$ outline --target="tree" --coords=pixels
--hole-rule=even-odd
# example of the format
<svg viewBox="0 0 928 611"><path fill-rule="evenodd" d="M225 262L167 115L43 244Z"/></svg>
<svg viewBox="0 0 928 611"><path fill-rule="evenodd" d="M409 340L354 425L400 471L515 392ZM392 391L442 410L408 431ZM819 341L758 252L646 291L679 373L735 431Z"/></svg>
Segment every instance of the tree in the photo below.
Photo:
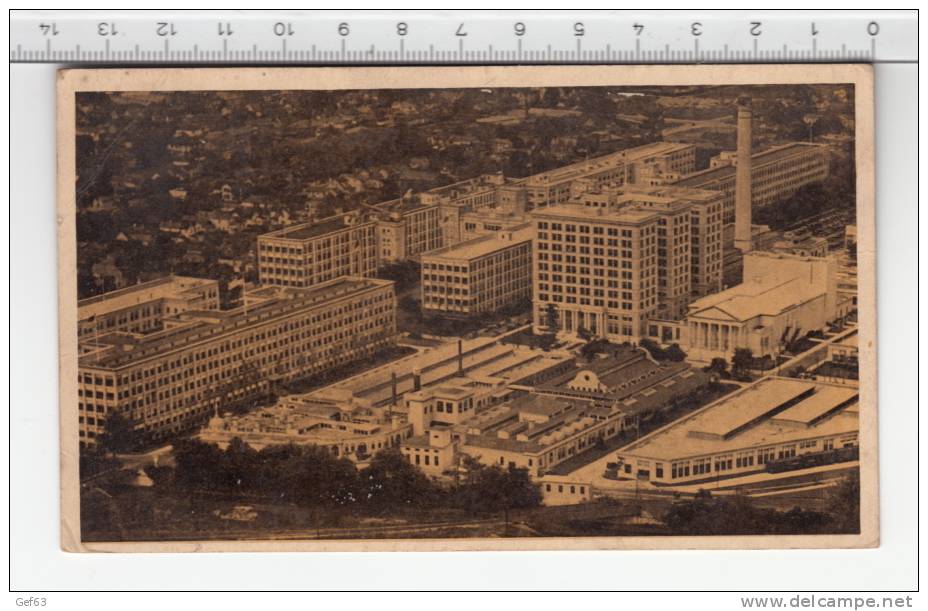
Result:
<svg viewBox="0 0 928 611"><path fill-rule="evenodd" d="M93 445L82 445L79 450L79 474L82 479L93 476L106 470L118 467L119 462L113 458L109 457L106 453L97 443Z"/></svg>
<svg viewBox="0 0 928 611"><path fill-rule="evenodd" d="M465 479L454 491L454 504L471 513L493 513L504 512L508 518L508 512L512 509L536 507L540 505L542 500L539 486L533 483L526 469L511 466L507 470L495 465L491 466L482 465L476 458L465 457L461 464L466 471Z"/></svg>
<svg viewBox="0 0 928 611"><path fill-rule="evenodd" d="M752 367L754 359L752 351L748 348L736 348L731 360L732 375L736 378L742 379L750 375L749 372Z"/></svg>
<svg viewBox="0 0 928 611"><path fill-rule="evenodd" d="M669 346L664 352L664 359L674 362L681 362L686 359L686 354L681 348L678 344L674 343Z"/></svg>
<svg viewBox="0 0 928 611"><path fill-rule="evenodd" d="M644 337L639 343L640 347L645 349L654 360L661 361L666 359L665 351L653 340Z"/></svg>
<svg viewBox="0 0 928 611"><path fill-rule="evenodd" d="M225 487L234 490L245 490L255 487L254 476L257 470L258 453L249 445L236 436L230 442L221 459L223 468L221 475Z"/></svg>
<svg viewBox="0 0 928 611"><path fill-rule="evenodd" d="M833 489L826 503L826 510L831 516L836 531L842 533L860 533L860 484L859 473L856 471L843 479L840 484Z"/></svg>
<svg viewBox="0 0 928 611"><path fill-rule="evenodd" d="M728 377L728 362L723 358L714 356L709 365L703 370L709 373L714 373L721 377Z"/></svg>
<svg viewBox="0 0 928 611"><path fill-rule="evenodd" d="M553 303L548 303L545 309L545 325L550 333L556 333L558 329L558 309L556 304L552 302Z"/></svg>
<svg viewBox="0 0 928 611"><path fill-rule="evenodd" d="M222 473L223 453L216 445L207 443L196 439L180 439L173 444L173 452L175 460L175 477L178 484L194 489L209 490L216 490L223 482L217 478L217 473Z"/></svg>
<svg viewBox="0 0 928 611"><path fill-rule="evenodd" d="M138 441L138 435L135 429L135 422L118 411L111 411L106 417L102 433L97 438L97 442L103 451L111 453L115 459L116 454L126 452L134 448Z"/></svg>
<svg viewBox="0 0 928 611"><path fill-rule="evenodd" d="M345 458L336 458L326 449L316 446L302 447L279 466L280 475L278 481L279 491L288 493L299 503L310 506L331 505L347 505L355 503L358 499L358 473L354 463Z"/></svg>
<svg viewBox="0 0 928 611"><path fill-rule="evenodd" d="M673 534L698 535L727 535L738 534L745 535L768 534L813 534L830 531L828 516L819 512L809 511L796 507L786 512L771 509L754 507L749 497L738 495L726 498L714 498L706 491L702 490L693 500L676 502L664 516L664 521Z"/></svg>
<svg viewBox="0 0 928 611"><path fill-rule="evenodd" d="M415 285L420 279L420 265L414 261L408 260L384 264L378 271L376 275L380 278L396 281L396 290L401 291Z"/></svg>
<svg viewBox="0 0 928 611"><path fill-rule="evenodd" d="M398 302L398 307L407 312L414 314L420 314L421 310L418 302L414 297L407 295L400 298Z"/></svg>
<svg viewBox="0 0 928 611"><path fill-rule="evenodd" d="M438 492L436 487L421 470L410 464L397 448L388 448L377 453L371 461L370 465L359 473L359 489L362 499L374 507L381 510L402 507L427 507L433 503Z"/></svg>
<svg viewBox="0 0 928 611"><path fill-rule="evenodd" d="M580 348L580 352L581 356L588 361L590 361L595 358L596 354L605 351L609 348L610 344L605 338L597 338L589 341Z"/></svg>

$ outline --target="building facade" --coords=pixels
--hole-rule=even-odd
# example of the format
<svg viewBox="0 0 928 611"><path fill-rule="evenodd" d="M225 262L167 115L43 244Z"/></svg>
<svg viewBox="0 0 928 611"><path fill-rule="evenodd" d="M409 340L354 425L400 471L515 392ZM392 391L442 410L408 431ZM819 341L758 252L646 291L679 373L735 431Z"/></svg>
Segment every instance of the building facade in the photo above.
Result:
<svg viewBox="0 0 928 611"><path fill-rule="evenodd" d="M136 333L146 333L163 328L164 318L190 310L218 310L220 306L219 299L219 282L215 280L185 277L172 275L78 301L78 331L81 338L113 332Z"/></svg>
<svg viewBox="0 0 928 611"><path fill-rule="evenodd" d="M568 202L574 194L575 183L581 181L594 185L614 185L639 184L639 174L643 185L656 184L656 167L660 166L667 173L665 182L693 173L696 167L694 145L674 143L656 142L584 161L527 177L523 182L527 192L527 203L530 209Z"/></svg>
<svg viewBox="0 0 928 611"><path fill-rule="evenodd" d="M507 183L507 179L501 174L487 174L428 190L420 194L423 204L441 204L469 210L497 207L499 200L499 189Z"/></svg>
<svg viewBox="0 0 928 611"><path fill-rule="evenodd" d="M636 341L648 331L647 320L677 321L683 318L692 299L720 289L722 280L722 198L718 192L669 186L590 186L578 192L568 203L533 211L537 229L536 258L535 321L539 326L560 310L581 311L579 323L558 313L559 329L574 332L579 328L619 341Z"/></svg>
<svg viewBox="0 0 928 611"><path fill-rule="evenodd" d="M110 412L118 411L136 423L137 430L152 438L163 438L205 423L215 410L267 391L274 382L284 382L329 369L369 355L395 342L395 292L391 281L359 278L341 278L310 289L281 289L276 295L251 306L228 311L190 311L175 317L164 330L137 337L115 332L82 341L78 378L80 437L82 443L93 443Z"/></svg>
<svg viewBox="0 0 928 611"><path fill-rule="evenodd" d="M593 447L600 442L611 438L626 428L627 416L620 409L596 406L588 402L533 395L526 395L501 405L492 407L456 427L459 438L459 451L487 465L505 468L525 468L532 477L540 477L559 464Z"/></svg>
<svg viewBox="0 0 928 611"><path fill-rule="evenodd" d="M360 462L368 460L376 453L386 448L397 447L412 435L412 427L400 418L392 417L380 410L329 401L314 400L301 396L283 398L275 405L244 414L213 417L199 435L200 440L216 444L224 450L236 437L257 450L270 446L291 444L315 446L326 449L334 456Z"/></svg>
<svg viewBox="0 0 928 611"><path fill-rule="evenodd" d="M761 472L778 465L788 467L793 459L803 456L828 461L839 461L857 458L852 451L859 445L859 391L853 387L785 378L765 378L711 405L658 430L623 448L618 453L619 475L626 478L636 478L662 485L686 484L716 481L729 477Z"/></svg>
<svg viewBox="0 0 928 611"><path fill-rule="evenodd" d="M811 331L823 329L829 323L842 315L837 288L837 260L833 257L820 258L776 253L754 252L744 256L744 282L724 291L699 299L691 304L685 321L686 351L690 359L706 363L717 357L729 360L738 348L748 348L757 357L779 355L787 343Z"/></svg>
<svg viewBox="0 0 928 611"><path fill-rule="evenodd" d="M573 203L542 208L532 212L536 236L534 264L533 301L534 326L541 332L553 317L559 330L574 334L581 330L617 341L638 341L646 331L647 321L656 314L658 305L657 241L660 216L651 210L612 210Z"/></svg>
<svg viewBox="0 0 928 611"><path fill-rule="evenodd" d="M754 154L751 158L751 203L754 208L764 207L790 196L803 186L825 180L829 173L829 153L826 145L795 142ZM713 161L711 168L683 177L675 182L676 186L690 187L720 191L723 195L723 216L726 224L735 222L736 157L730 154Z"/></svg>
<svg viewBox="0 0 928 611"><path fill-rule="evenodd" d="M491 235L504 230L515 230L528 221L526 214L515 214L497 208L495 209L460 213L460 241L468 241L482 236Z"/></svg>
<svg viewBox="0 0 928 611"><path fill-rule="evenodd" d="M428 475L435 477L443 475L457 467L457 448L450 429L446 427L434 427L425 433L407 438L400 446L400 452L407 460Z"/></svg>
<svg viewBox="0 0 928 611"><path fill-rule="evenodd" d="M466 315L494 312L503 307L531 298L533 228L529 225L523 224L512 229L500 231L493 235L485 235L457 245L430 252L421 257L421 301L423 309L453 314Z"/></svg>
<svg viewBox="0 0 928 611"><path fill-rule="evenodd" d="M260 282L265 285L301 288L312 287L345 276L371 277L375 275L379 264L377 219L359 212L352 212L321 220L292 226L262 235L258 237L258 267Z"/></svg>

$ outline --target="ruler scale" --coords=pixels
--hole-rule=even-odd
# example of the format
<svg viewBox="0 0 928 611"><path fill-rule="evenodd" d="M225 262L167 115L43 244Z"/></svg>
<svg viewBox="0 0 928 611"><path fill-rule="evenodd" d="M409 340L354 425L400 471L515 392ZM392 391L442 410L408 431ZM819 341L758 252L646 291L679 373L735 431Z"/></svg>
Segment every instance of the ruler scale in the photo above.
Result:
<svg viewBox="0 0 928 611"><path fill-rule="evenodd" d="M917 12L913 11L651 11L535 11L380 11L40 11L16 10L10 17L10 61L15 63L172 64L396 64L573 63L918 62Z"/></svg>

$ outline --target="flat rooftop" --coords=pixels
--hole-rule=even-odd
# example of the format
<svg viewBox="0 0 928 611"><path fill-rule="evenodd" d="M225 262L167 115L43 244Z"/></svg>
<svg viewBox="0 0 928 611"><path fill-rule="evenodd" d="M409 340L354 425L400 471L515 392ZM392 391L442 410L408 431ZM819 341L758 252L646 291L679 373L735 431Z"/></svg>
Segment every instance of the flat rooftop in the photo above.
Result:
<svg viewBox="0 0 928 611"><path fill-rule="evenodd" d="M777 414L773 419L778 422L788 422L808 426L828 415L833 411L842 407L851 402L858 402L859 395L856 388L832 386L827 387L821 387L812 395L789 408Z"/></svg>
<svg viewBox="0 0 928 611"><path fill-rule="evenodd" d="M700 419L690 427L691 434L699 434L722 438L727 438L759 418L769 415L789 403L811 393L816 386L810 382L798 382L789 380L778 384L751 386L731 397L727 410L716 410L712 418Z"/></svg>
<svg viewBox="0 0 928 611"><path fill-rule="evenodd" d="M354 213L347 213L315 221L295 225L264 234L259 238L269 238L301 241L316 238L326 234L366 223L369 220L362 217L353 222L347 219Z"/></svg>
<svg viewBox="0 0 928 611"><path fill-rule="evenodd" d="M427 252L422 255L422 259L471 260L483 257L498 251L513 247L531 241L534 236L534 230L529 224L502 231L502 233L509 231L512 235L511 239L503 238L497 233L482 236L454 245Z"/></svg>
<svg viewBox="0 0 928 611"><path fill-rule="evenodd" d="M663 185L647 187L635 186L628 186L622 187L621 191L631 198L638 197L642 197L652 199L656 201L665 201L669 202L677 200L683 200L689 202L702 202L711 201L719 198L719 192L714 190L706 189L701 189L697 187L687 187L676 185Z"/></svg>
<svg viewBox="0 0 928 611"><path fill-rule="evenodd" d="M458 374L457 341L452 341L401 359L374 370L362 373L326 388L349 391L357 398L371 401L373 405L381 405L390 401L392 396L391 371L397 374L397 394L401 396L413 390L414 382L413 370L419 370L423 390L450 380L470 383L487 381L501 383L510 382L568 359L553 352L545 353L525 347L499 343L495 338L480 337L462 341L464 376Z"/></svg>
<svg viewBox="0 0 928 611"><path fill-rule="evenodd" d="M821 145L810 143L795 142L752 154L752 168L755 169L769 163L773 163L781 160L811 150L827 150ZM715 168L710 168L687 176L675 182L675 186L696 187L725 179L733 179L735 172L735 165L726 165Z"/></svg>
<svg viewBox="0 0 928 611"><path fill-rule="evenodd" d="M550 219L552 218L593 222L611 222L627 224L636 224L649 221L659 217L659 213L653 210L636 207L623 207L607 208L588 206L578 203L569 202L560 204L551 205L536 209L530 212L531 217Z"/></svg>
<svg viewBox="0 0 928 611"><path fill-rule="evenodd" d="M783 279L770 278L766 280L748 281L718 293L694 301L689 307L689 316L696 316L716 308L738 321L744 322L761 315L775 316L787 310L824 294L823 290L815 285L799 278Z"/></svg>
<svg viewBox="0 0 928 611"><path fill-rule="evenodd" d="M430 207L430 205L422 203L418 198L397 198L399 199L390 200L376 204L372 207L382 210L387 213L394 213L405 214Z"/></svg>
<svg viewBox="0 0 928 611"><path fill-rule="evenodd" d="M672 461L791 442L817 437L837 436L859 432L858 402L847 395L854 389L843 389L841 393L833 391L835 385L784 378L765 378L759 382L650 434L619 451L620 455L666 461ZM770 405L791 396L811 403L809 407L801 407L801 402L793 405L799 414L831 412L819 420L813 420L806 426L798 426L793 422L779 420L787 410L778 413ZM749 416L742 413L747 408L755 418L754 422L726 437L699 435L700 431L718 431L730 429L747 420ZM754 402L760 402L761 407L753 407ZM772 415L766 418L764 410ZM800 397L803 392L810 393Z"/></svg>
<svg viewBox="0 0 928 611"><path fill-rule="evenodd" d="M848 334L834 344L841 346L856 348L858 347L858 332L855 328L853 332Z"/></svg>
<svg viewBox="0 0 928 611"><path fill-rule="evenodd" d="M485 191L489 189L494 189L506 183L505 178L499 175L488 174L484 174L473 178L466 179L453 183L429 189L428 193L451 197L453 198Z"/></svg>
<svg viewBox="0 0 928 611"><path fill-rule="evenodd" d="M170 275L150 281L103 294L78 301L78 317L80 321L92 316L101 315L144 303L179 295L192 289L198 289L211 284L219 284L216 280Z"/></svg>
<svg viewBox="0 0 928 611"><path fill-rule="evenodd" d="M652 156L666 154L695 146L690 144L663 142L655 142L622 150L588 160L572 164L530 176L525 179L531 185L558 182L596 172L606 168L612 167L621 162L632 162Z"/></svg>
<svg viewBox="0 0 928 611"><path fill-rule="evenodd" d="M134 335L119 333L108 334L92 341L104 345L117 345L122 349L101 355L90 354L79 359L82 366L105 368L116 368L149 358L153 358L176 349L180 349L203 342L213 341L227 334L241 333L243 329L267 320L289 315L295 311L323 304L364 290L391 285L390 281L368 278L343 277L315 287L290 292L291 296L267 300L256 305L228 311L223 314L224 320L217 322L208 322L201 320L193 320L190 325L173 328L139 337ZM90 340L85 339L83 343L88 344ZM211 317L215 312L207 312Z"/></svg>
<svg viewBox="0 0 928 611"><path fill-rule="evenodd" d="M464 445L519 452L540 452L550 445L590 427L600 421L592 412L597 409L577 401L536 395L525 395L501 405L490 408L455 427L458 431L467 431ZM529 418L521 418L522 413Z"/></svg>

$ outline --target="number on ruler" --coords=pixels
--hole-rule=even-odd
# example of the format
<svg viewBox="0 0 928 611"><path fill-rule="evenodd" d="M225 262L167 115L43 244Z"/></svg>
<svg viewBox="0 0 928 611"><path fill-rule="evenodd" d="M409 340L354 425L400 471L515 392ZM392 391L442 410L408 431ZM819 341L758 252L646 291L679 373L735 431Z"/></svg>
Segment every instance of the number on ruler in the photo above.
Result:
<svg viewBox="0 0 928 611"><path fill-rule="evenodd" d="M397 35L402 36L406 36L408 32L408 24L405 22L398 22L396 25Z"/></svg>
<svg viewBox="0 0 928 611"><path fill-rule="evenodd" d="M343 22L338 25L338 34L343 37L350 35L350 28L348 23Z"/></svg>
<svg viewBox="0 0 928 611"><path fill-rule="evenodd" d="M522 22L516 22L514 25L514 31L515 35L520 37L525 35L526 29L526 25Z"/></svg>
<svg viewBox="0 0 928 611"><path fill-rule="evenodd" d="M751 26L750 31L751 35L756 37L761 35L762 31L761 30L762 22L751 22Z"/></svg>
<svg viewBox="0 0 928 611"><path fill-rule="evenodd" d="M460 23L455 33L456 36L467 36L468 34L464 30L464 23Z"/></svg>
<svg viewBox="0 0 928 611"><path fill-rule="evenodd" d="M280 37L285 36L291 36L295 33L291 22L276 22L273 27L273 31L275 35Z"/></svg>
<svg viewBox="0 0 928 611"><path fill-rule="evenodd" d="M880 28L878 23L874 21L869 23L867 27L867 31L870 36L876 36L879 32Z"/></svg>
<svg viewBox="0 0 928 611"><path fill-rule="evenodd" d="M117 28L115 23L111 22L101 22L97 24L97 34L100 36L114 36L118 34Z"/></svg>
<svg viewBox="0 0 928 611"><path fill-rule="evenodd" d="M217 24L218 28L218 36L230 36L234 33L229 22L220 22Z"/></svg>
<svg viewBox="0 0 928 611"><path fill-rule="evenodd" d="M163 37L168 36L172 36L176 35L176 28L174 23L168 22L158 22L156 30L157 35Z"/></svg>
<svg viewBox="0 0 928 611"><path fill-rule="evenodd" d="M581 37L585 35L585 25L581 22L575 22L573 28L574 32L574 36Z"/></svg>
<svg viewBox="0 0 928 611"><path fill-rule="evenodd" d="M43 36L57 36L59 33L56 23L53 22L49 24L47 23L40 23L39 26Z"/></svg>
<svg viewBox="0 0 928 611"><path fill-rule="evenodd" d="M702 32L702 26L701 22L693 22L691 25L691 34L694 36L701 36Z"/></svg>
<svg viewBox="0 0 928 611"><path fill-rule="evenodd" d="M642 24L636 23L632 25L635 31L636 35L636 36L640 36L642 33L644 29L644 25Z"/></svg>

